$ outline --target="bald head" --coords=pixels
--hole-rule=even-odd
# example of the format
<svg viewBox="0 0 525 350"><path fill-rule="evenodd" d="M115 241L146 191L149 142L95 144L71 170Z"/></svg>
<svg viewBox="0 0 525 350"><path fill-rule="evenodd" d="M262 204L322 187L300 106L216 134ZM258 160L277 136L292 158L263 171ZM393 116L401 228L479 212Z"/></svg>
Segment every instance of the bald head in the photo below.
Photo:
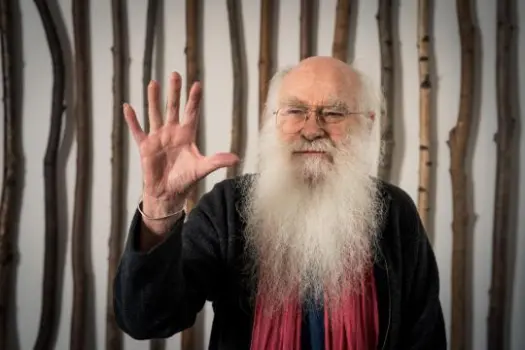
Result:
<svg viewBox="0 0 525 350"><path fill-rule="evenodd" d="M355 105L359 97L361 84L359 75L352 67L341 61L331 57L316 56L305 59L292 69L283 77L278 94L278 98L281 103L290 99L299 100L306 104L319 106L328 104L336 101L346 103L349 109L355 110Z"/></svg>
<svg viewBox="0 0 525 350"><path fill-rule="evenodd" d="M290 70L288 76L292 76L295 74L299 75L304 74L313 76L325 75L335 82L343 80L348 82L355 81L359 81L359 77L356 71L349 65L337 59L327 56L313 56L300 61L295 67Z"/></svg>

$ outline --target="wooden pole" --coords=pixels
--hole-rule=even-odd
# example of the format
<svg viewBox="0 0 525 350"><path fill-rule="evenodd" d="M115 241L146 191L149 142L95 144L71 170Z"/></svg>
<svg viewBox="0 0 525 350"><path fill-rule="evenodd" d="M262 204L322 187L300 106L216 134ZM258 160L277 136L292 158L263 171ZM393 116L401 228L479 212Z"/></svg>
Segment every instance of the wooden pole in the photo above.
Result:
<svg viewBox="0 0 525 350"><path fill-rule="evenodd" d="M21 183L24 176L22 165L21 132L20 113L16 95L19 82L17 72L22 63L16 59L16 46L18 41L15 26L15 7L18 1L4 0L0 2L0 37L3 83L4 140L3 183L0 204L0 349L7 349L8 327L8 313L11 309L10 304L11 285L15 254L15 238L19 215L18 211Z"/></svg>
<svg viewBox="0 0 525 350"><path fill-rule="evenodd" d="M200 13L202 5L200 0L186 0L186 46L185 50L186 58L186 81L187 79L186 94L188 99L189 93L194 82L200 80L201 69L200 68L200 49L201 45L200 40L201 33L200 28ZM195 350L197 342L195 326L194 326L183 331L181 335L181 340L182 350ZM186 212L188 213L193 209L197 202L199 197L199 186L196 186L190 193L186 205ZM196 133L196 146L200 147L202 136L202 127L198 127Z"/></svg>
<svg viewBox="0 0 525 350"><path fill-rule="evenodd" d="M498 128L495 138L497 149L496 182L494 212L492 255L492 273L488 325L488 350L494 350L505 349L508 345L505 341L506 317L506 312L508 303L507 296L507 280L508 238L510 233L509 220L511 193L514 189L512 183L514 161L516 152L514 151L515 131L517 123L517 115L512 105L513 89L511 75L517 72L513 69L511 56L515 43L515 28L512 21L512 13L514 5L512 0L498 0L497 5L497 40L496 63L496 88L497 100Z"/></svg>
<svg viewBox="0 0 525 350"><path fill-rule="evenodd" d="M44 161L45 233L45 240L41 314L38 334L34 350L44 350L53 348L53 343L58 324L57 310L58 256L59 234L59 213L57 167L58 151L60 145L64 111L66 107L65 98L65 61L63 48L58 34L57 27L46 0L34 0L35 5L40 16L50 51L52 61L53 75L52 97L49 136Z"/></svg>
<svg viewBox="0 0 525 350"><path fill-rule="evenodd" d="M143 118L144 130L147 134L149 131L148 106L147 89L152 77L152 69L153 53L159 8L159 0L148 0L146 19L146 27L145 42L143 56L143 91L142 89L143 97Z"/></svg>
<svg viewBox="0 0 525 350"><path fill-rule="evenodd" d="M227 7L231 48L233 76L233 105L232 116L231 145L230 152L234 154L240 155L243 140L244 114L243 107L245 103L244 98L244 84L245 78L243 45L242 18L242 13L240 0L227 0ZM242 169L239 162L234 166L227 168L227 178L232 178L241 174Z"/></svg>
<svg viewBox="0 0 525 350"><path fill-rule="evenodd" d="M471 215L469 211L468 200L470 194L468 190L468 175L465 166L467 159L468 147L474 115L473 110L473 103L475 88L475 73L479 63L476 57L478 42L478 34L473 17L471 0L457 0L457 18L459 25L461 52L461 78L459 111L456 125L451 129L447 143L450 149L451 164L450 169L452 187L453 209L452 231L453 235L452 270L452 307L451 350L465 350L467 345L467 313L466 302L471 297L467 295L467 264L469 220Z"/></svg>
<svg viewBox="0 0 525 350"><path fill-rule="evenodd" d="M111 202L111 222L108 246L109 250L106 303L106 350L119 350L123 348L122 332L116 322L114 311L113 296L113 284L122 251L122 247L125 228L124 216L125 214L126 192L124 179L126 166L124 157L125 149L123 105L126 99L125 93L127 86L128 64L129 60L128 55L127 12L125 0L112 0L113 49L113 109L112 144L112 174L111 179L112 183Z"/></svg>
<svg viewBox="0 0 525 350"><path fill-rule="evenodd" d="M152 79L152 68L153 54L156 32L158 26L159 4L160 6L159 0L148 0L146 19L146 30L143 57L143 82L142 86L143 102L143 118L144 130L147 134L150 128L148 114L148 86ZM150 350L161 350L165 348L165 343L163 339L152 339L150 342Z"/></svg>
<svg viewBox="0 0 525 350"><path fill-rule="evenodd" d="M300 59L302 60L313 55L314 53L314 8L315 4L314 0L301 0L300 27Z"/></svg>
<svg viewBox="0 0 525 350"><path fill-rule="evenodd" d="M346 62L348 58L349 27L350 23L350 14L351 10L352 0L338 0L336 8L336 15L334 35L332 50L332 56L344 62Z"/></svg>
<svg viewBox="0 0 525 350"><path fill-rule="evenodd" d="M430 74L431 54L430 43L431 45L429 16L430 16L430 0L418 0L418 34L419 90L419 100L420 132L419 137L420 141L419 154L419 178L418 197L417 201L418 205L418 211L423 225L429 233L428 220L430 209L430 205L429 201L432 163L431 158L431 94L432 84Z"/></svg>
<svg viewBox="0 0 525 350"><path fill-rule="evenodd" d="M259 58L258 66L259 72L259 128L261 128L263 124L263 113L266 101L270 81L273 69L273 46L272 39L274 34L273 29L275 27L274 22L274 15L276 3L276 0L261 0L260 21L260 35Z"/></svg>
<svg viewBox="0 0 525 350"><path fill-rule="evenodd" d="M90 59L89 44L89 15L90 11L89 0L72 0L73 27L75 48L75 90L76 94L75 105L77 148L77 167L73 218L72 227L72 259L73 281L73 307L72 311L70 345L70 349L81 350L86 347L86 336L88 278L87 253L86 245L90 244L88 238L88 220L86 215L89 210L91 174L91 141L90 108L90 68L89 63Z"/></svg>
<svg viewBox="0 0 525 350"><path fill-rule="evenodd" d="M201 6L200 1L192 0L186 0L186 46L185 50L186 58L186 74L187 78L186 93L188 99L192 84L200 79L200 32L199 23L200 21L199 14ZM186 208L188 213L193 208L197 201L199 196L198 190L193 190L189 196ZM197 130L196 143L199 148L201 142L202 134L201 126Z"/></svg>
<svg viewBox="0 0 525 350"><path fill-rule="evenodd" d="M382 111L380 120L381 126L381 144L384 149L384 153L378 171L378 177L386 182L390 181L391 175L393 153L394 145L393 118L394 94L393 76L394 72L393 57L393 43L392 34L393 30L392 21L392 0L379 0L378 11L376 17L378 27L381 57L381 85L385 100L385 107Z"/></svg>

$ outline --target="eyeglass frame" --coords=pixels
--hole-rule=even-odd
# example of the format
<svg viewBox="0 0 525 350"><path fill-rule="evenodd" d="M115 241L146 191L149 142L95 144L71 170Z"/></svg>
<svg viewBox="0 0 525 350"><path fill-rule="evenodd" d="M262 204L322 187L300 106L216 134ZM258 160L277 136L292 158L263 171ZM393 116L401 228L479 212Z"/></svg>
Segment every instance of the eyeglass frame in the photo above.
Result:
<svg viewBox="0 0 525 350"><path fill-rule="evenodd" d="M314 108L310 107L306 108L298 106L287 106L276 109L273 114L276 119L282 109L291 108L299 110L304 116L302 121L302 125L293 133L298 132L303 129L307 121L312 113L315 114L316 122L318 126L322 129L326 131L326 125L333 125L341 123L348 119L350 116L357 115L363 115L368 112L357 112L349 111L346 107L342 107L336 104L337 105L322 106L318 106ZM339 109L337 113L341 114L341 119L331 123L326 122L326 118L323 114L323 109Z"/></svg>

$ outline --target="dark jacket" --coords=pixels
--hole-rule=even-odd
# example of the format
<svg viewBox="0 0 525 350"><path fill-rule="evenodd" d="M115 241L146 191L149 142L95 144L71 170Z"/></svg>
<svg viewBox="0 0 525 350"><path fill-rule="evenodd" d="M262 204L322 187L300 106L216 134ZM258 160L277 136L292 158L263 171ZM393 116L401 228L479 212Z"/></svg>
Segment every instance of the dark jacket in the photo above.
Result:
<svg viewBox="0 0 525 350"><path fill-rule="evenodd" d="M253 306L250 302L250 283L243 272L243 222L237 209L241 202L242 194L238 179L222 181L202 197L199 203L189 214L186 223L182 217L170 231L163 242L147 253L138 252L141 214L135 213L124 252L114 282L114 304L117 322L124 332L136 339L167 338L193 325L197 314L208 300L212 302L214 317L208 349L249 349L252 329ZM378 295L380 332L378 349L423 350L437 350L446 349L446 338L444 321L439 298L439 277L435 257L421 223L414 203L404 191L390 184L382 183L380 193L388 204L386 219L381 233L378 253L381 258L374 267Z"/></svg>

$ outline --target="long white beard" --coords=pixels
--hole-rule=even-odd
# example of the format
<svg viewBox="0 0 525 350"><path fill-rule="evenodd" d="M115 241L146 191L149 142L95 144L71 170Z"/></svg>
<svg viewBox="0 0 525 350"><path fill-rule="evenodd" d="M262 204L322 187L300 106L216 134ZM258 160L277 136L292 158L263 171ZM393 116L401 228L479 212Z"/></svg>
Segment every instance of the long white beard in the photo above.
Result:
<svg viewBox="0 0 525 350"><path fill-rule="evenodd" d="M349 293L357 290L360 286L365 273L369 273L373 262L377 231L382 217L382 204L379 198L377 182L370 175L371 166L375 163L370 155L371 140L366 130L335 146L324 140L311 144L287 145L279 141L273 125L269 124L264 128L260 137L260 152L259 175L254 182L245 184L245 195L244 212L247 225L245 234L247 255L253 263L251 272L258 282L258 292L264 293L273 306L277 307L295 292L303 300L318 302L322 296L327 299L326 291L330 291L330 298L336 301L342 292ZM319 157L291 161L289 150L308 147L330 152L333 156L333 164Z"/></svg>

